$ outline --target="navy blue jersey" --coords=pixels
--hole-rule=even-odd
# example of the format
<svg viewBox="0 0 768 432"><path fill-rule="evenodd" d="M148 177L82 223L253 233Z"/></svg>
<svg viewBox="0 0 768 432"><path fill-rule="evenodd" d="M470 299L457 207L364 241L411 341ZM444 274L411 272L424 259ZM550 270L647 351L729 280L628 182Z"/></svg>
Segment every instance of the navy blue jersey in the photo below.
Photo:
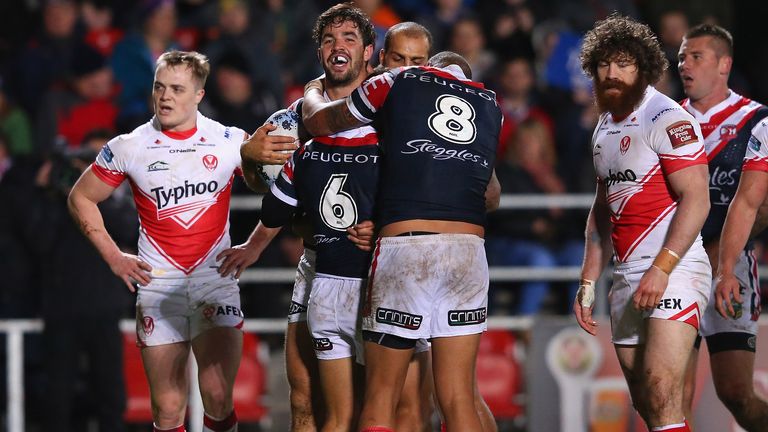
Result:
<svg viewBox="0 0 768 432"><path fill-rule="evenodd" d="M383 155L381 181L379 188L377 223L381 226L404 220L420 219L460 221L481 225L485 223L485 192L492 173L502 118L495 94L478 83L465 79L459 68L453 65L443 69L424 67L402 68L389 71L368 80L348 98L348 106L358 120L375 125Z"/></svg>
<svg viewBox="0 0 768 432"><path fill-rule="evenodd" d="M341 277L366 278L370 257L370 253L362 251L347 239L346 229L360 222L373 219L373 215L379 170L380 154L375 130L370 125L326 137L316 137L294 153L271 188L272 195L290 206L303 208L310 220L317 252L316 272Z"/></svg>
<svg viewBox="0 0 768 432"><path fill-rule="evenodd" d="M705 113L700 113L691 106L688 98L680 104L699 121L704 139L710 175L709 185L711 209L701 233L705 244L719 238L725 220L729 205L735 195L740 179L747 144L754 126L768 115L768 108L756 102L741 96L732 91L729 97ZM751 248L751 242L747 242L747 248Z"/></svg>

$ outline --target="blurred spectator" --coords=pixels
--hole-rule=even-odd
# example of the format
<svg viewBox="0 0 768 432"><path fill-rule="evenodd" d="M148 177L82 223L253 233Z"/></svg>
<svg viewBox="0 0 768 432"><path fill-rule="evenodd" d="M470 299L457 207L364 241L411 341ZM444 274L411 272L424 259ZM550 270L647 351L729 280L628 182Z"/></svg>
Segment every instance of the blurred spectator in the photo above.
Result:
<svg viewBox="0 0 768 432"><path fill-rule="evenodd" d="M123 30L113 26L113 11L111 8L111 2L104 0L86 0L82 2L80 9L82 20L86 28L85 41L103 55L107 57L111 55L115 45L121 40L124 34Z"/></svg>
<svg viewBox="0 0 768 432"><path fill-rule="evenodd" d="M535 55L533 49L531 37L535 23L535 19L532 11L527 5L525 0L480 0L477 9L488 41L487 46L499 57L505 59L523 57L533 60Z"/></svg>
<svg viewBox="0 0 768 432"><path fill-rule="evenodd" d="M323 72L317 61L315 45L307 43L311 38L314 21L319 14L315 0L258 0L256 4L259 11L254 17L254 27L268 46L271 54L277 56L280 62L282 81L286 90L286 96L282 101L282 106L287 106L297 98L303 96L303 87L305 83L315 78ZM297 89L298 97L287 96L288 92L291 88Z"/></svg>
<svg viewBox="0 0 768 432"><path fill-rule="evenodd" d="M487 246L489 264L499 266L525 266L551 268L561 265L573 266L581 263L583 252L583 243L568 236L567 227L568 213L561 208L518 210L509 212L489 214ZM550 132L544 123L530 118L520 124L506 153L496 166L496 171L503 194L560 194L565 192L565 187L555 170L557 156ZM526 315L538 313L543 305L550 288L550 283L545 281L529 281L521 284L518 299L512 313ZM569 286L568 300L574 297L577 287L575 283Z"/></svg>
<svg viewBox="0 0 768 432"><path fill-rule="evenodd" d="M251 83L259 89L260 95L264 98L273 100L276 106L282 102L283 90L280 73L280 67L278 58L268 47L265 39L251 25L249 4L242 0L220 0L219 5L219 22L220 36L208 44L205 50L211 64L211 80L217 82L221 60L228 55L239 55L247 65L245 69L249 74ZM256 125L248 125L245 130L253 131L260 123Z"/></svg>
<svg viewBox="0 0 768 432"><path fill-rule="evenodd" d="M15 100L19 101L24 110L34 118L40 105L43 95L51 88L64 87L70 77L73 53L79 39L75 31L78 11L74 2L69 0L47 0L43 8L43 27L41 32L27 43L26 47L21 53L18 63L13 88L17 93L13 94Z"/></svg>
<svg viewBox="0 0 768 432"><path fill-rule="evenodd" d="M37 137L38 149L48 150L57 145L72 147L79 146L87 132L96 127L114 131L118 110L114 102L115 89L112 72L103 56L89 45L84 44L77 48L73 58L74 62L71 89L53 90L46 96L37 121L38 131Z"/></svg>
<svg viewBox="0 0 768 432"><path fill-rule="evenodd" d="M151 114L150 100L154 75L155 62L160 54L174 47L173 38L176 26L176 14L173 0L142 0L137 7L140 29L129 34L115 46L111 60L111 66L115 77L121 88L118 100L119 111L118 130L122 132L129 131L148 120Z"/></svg>
<svg viewBox="0 0 768 432"><path fill-rule="evenodd" d="M3 141L7 151L11 155L15 156L31 154L34 149L32 139L31 128L28 117L24 111L18 107L10 100L3 83L2 79L0 79L0 130L4 133L7 138L7 142Z"/></svg>
<svg viewBox="0 0 768 432"><path fill-rule="evenodd" d="M497 151L499 159L502 159L507 150L508 145L518 125L525 120L531 118L536 119L546 126L553 136L554 130L553 120L545 110L539 105L538 96L535 91L535 79L531 63L528 59L521 57L506 61L500 65L496 86L496 90L504 118L499 145Z"/></svg>
<svg viewBox="0 0 768 432"><path fill-rule="evenodd" d="M122 334L119 328L119 320L127 316L130 309L131 297L123 282L117 278L84 236L69 215L66 198L74 182L93 160L113 133L98 129L87 135L81 147L65 151L42 166L36 179L41 191L30 202L41 209L39 220L29 221L37 226L37 245L43 277L42 317L45 323L43 337L47 383L45 395L45 430L65 431L86 430L86 419L72 417L78 396L83 397L89 408L80 414L96 417L99 431L119 432L126 429L121 415L126 407L122 365ZM138 229L136 212L129 194L125 188L99 204L109 232L120 246L136 244ZM78 383L85 379L86 384L84 394L78 394Z"/></svg>
<svg viewBox="0 0 768 432"><path fill-rule="evenodd" d="M431 33L433 37L433 52L437 52L442 51L448 48L451 31L455 24L462 16L466 15L469 11L463 4L462 0L434 0L435 5L435 9L431 14L420 16L416 21L426 27ZM475 72L473 67L473 78Z"/></svg>
<svg viewBox="0 0 768 432"><path fill-rule="evenodd" d="M221 56L215 69L215 73L208 85L209 89L200 109L206 115L224 124L235 126L251 132L263 124L267 117L279 108L279 101L268 90L253 82L248 61L237 51L231 51Z"/></svg>
<svg viewBox="0 0 768 432"><path fill-rule="evenodd" d="M665 76L665 83L666 89L669 93L665 92L665 94L674 100L682 100L684 97L682 86L677 67L678 52L683 38L689 27L688 19L685 13L680 10L670 10L663 13L658 20L658 36L661 47L669 63L669 67Z"/></svg>
<svg viewBox="0 0 768 432"><path fill-rule="evenodd" d="M390 27L402 21L395 10L386 1L380 0L354 0L354 3L369 16L374 27L376 38L374 48L374 54L379 52L383 48L383 44L386 32ZM377 55L373 55L370 61L371 65L376 66L379 59Z"/></svg>
<svg viewBox="0 0 768 432"><path fill-rule="evenodd" d="M495 65L496 59L495 54L487 49L485 39L479 19L472 16L466 16L457 20L453 26L450 37L449 45L448 49L461 55L465 58L471 67L473 80L480 82L485 80L490 69Z"/></svg>

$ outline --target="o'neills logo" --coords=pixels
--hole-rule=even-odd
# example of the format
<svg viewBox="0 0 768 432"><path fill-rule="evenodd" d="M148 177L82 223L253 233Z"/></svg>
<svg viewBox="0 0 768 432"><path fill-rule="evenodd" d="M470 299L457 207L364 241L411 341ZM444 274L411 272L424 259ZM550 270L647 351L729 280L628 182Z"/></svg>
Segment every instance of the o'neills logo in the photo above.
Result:
<svg viewBox="0 0 768 432"><path fill-rule="evenodd" d="M307 307L306 306L292 300L289 309L288 315L291 315L305 312L307 311Z"/></svg>
<svg viewBox="0 0 768 432"><path fill-rule="evenodd" d="M158 210L162 209L170 204L177 204L182 199L193 196L216 192L218 188L218 183L215 181L195 183L191 183L185 180L183 186L178 186L168 189L164 187L157 187L149 190L155 194L155 198Z"/></svg>
<svg viewBox="0 0 768 432"><path fill-rule="evenodd" d="M387 324L413 330L418 329L422 322L423 318L421 315L417 315L395 310L382 308L377 308L376 315L376 321L383 324Z"/></svg>
<svg viewBox="0 0 768 432"><path fill-rule="evenodd" d="M630 169L623 171L614 172L609 169L609 175L604 178L604 181L607 187L619 183L627 181L636 181L637 177L635 173Z"/></svg>
<svg viewBox="0 0 768 432"><path fill-rule="evenodd" d="M460 326L478 324L485 322L487 317L487 309L485 307L472 310L452 310L448 312L448 322L449 326Z"/></svg>
<svg viewBox="0 0 768 432"><path fill-rule="evenodd" d="M326 351L331 350L333 349L333 345L331 341L327 338L313 338L314 345L314 349L318 351Z"/></svg>

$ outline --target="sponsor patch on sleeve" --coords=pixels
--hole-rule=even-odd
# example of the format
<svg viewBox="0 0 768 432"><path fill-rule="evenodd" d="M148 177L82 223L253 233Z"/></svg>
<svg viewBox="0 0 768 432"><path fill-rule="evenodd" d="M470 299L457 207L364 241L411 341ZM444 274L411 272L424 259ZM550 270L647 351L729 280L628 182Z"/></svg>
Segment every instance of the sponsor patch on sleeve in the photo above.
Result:
<svg viewBox="0 0 768 432"><path fill-rule="evenodd" d="M688 121L679 121L667 127L666 131L670 140L673 149L689 144L698 142L693 125Z"/></svg>
<svg viewBox="0 0 768 432"><path fill-rule="evenodd" d="M748 144L751 149L756 152L760 150L761 146L761 142L753 135L749 138Z"/></svg>
<svg viewBox="0 0 768 432"><path fill-rule="evenodd" d="M108 163L112 161L114 156L108 144L104 145L101 151L101 155L104 160Z"/></svg>

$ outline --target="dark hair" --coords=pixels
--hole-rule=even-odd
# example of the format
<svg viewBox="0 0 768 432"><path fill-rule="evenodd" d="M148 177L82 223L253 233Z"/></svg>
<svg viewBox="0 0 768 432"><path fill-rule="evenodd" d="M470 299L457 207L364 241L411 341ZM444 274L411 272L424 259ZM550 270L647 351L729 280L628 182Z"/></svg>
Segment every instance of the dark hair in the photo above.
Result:
<svg viewBox="0 0 768 432"><path fill-rule="evenodd" d="M444 68L452 64L459 66L467 79L472 79L472 73L471 68L465 58L455 52L447 51L443 51L436 54L430 58L427 64L429 66L440 68Z"/></svg>
<svg viewBox="0 0 768 432"><path fill-rule="evenodd" d="M193 51L183 51L173 50L161 54L157 61L157 68L164 67L174 67L183 65L191 69L192 75L198 82L200 88L204 87L208 76L210 72L210 65L206 56L200 53Z"/></svg>
<svg viewBox="0 0 768 432"><path fill-rule="evenodd" d="M340 25L346 21L352 21L358 28L363 38L363 46L375 45L376 34L369 17L359 8L350 3L341 3L333 6L328 9L319 16L315 23L312 34L313 39L319 46L322 38L325 27L329 25Z"/></svg>
<svg viewBox="0 0 768 432"><path fill-rule="evenodd" d="M656 36L647 25L614 12L604 20L598 21L593 29L587 32L584 38L580 56L582 69L588 76L594 79L597 75L597 66L599 62L612 60L615 56L623 54L631 57L637 64L640 75L648 84L656 84L669 65Z"/></svg>
<svg viewBox="0 0 768 432"><path fill-rule="evenodd" d="M410 38L426 37L428 44L428 51L431 52L433 44L433 37L427 28L422 25L415 22L408 21L396 24L388 29L385 35L383 48L385 52L389 51L391 43L391 39L397 34L402 34Z"/></svg>
<svg viewBox="0 0 768 432"><path fill-rule="evenodd" d="M733 56L733 38L729 31L720 26L709 24L700 24L688 30L688 31L685 35L685 39L689 39L708 36L714 39L725 46L725 52L722 52L722 50L716 49L718 57L724 55Z"/></svg>

